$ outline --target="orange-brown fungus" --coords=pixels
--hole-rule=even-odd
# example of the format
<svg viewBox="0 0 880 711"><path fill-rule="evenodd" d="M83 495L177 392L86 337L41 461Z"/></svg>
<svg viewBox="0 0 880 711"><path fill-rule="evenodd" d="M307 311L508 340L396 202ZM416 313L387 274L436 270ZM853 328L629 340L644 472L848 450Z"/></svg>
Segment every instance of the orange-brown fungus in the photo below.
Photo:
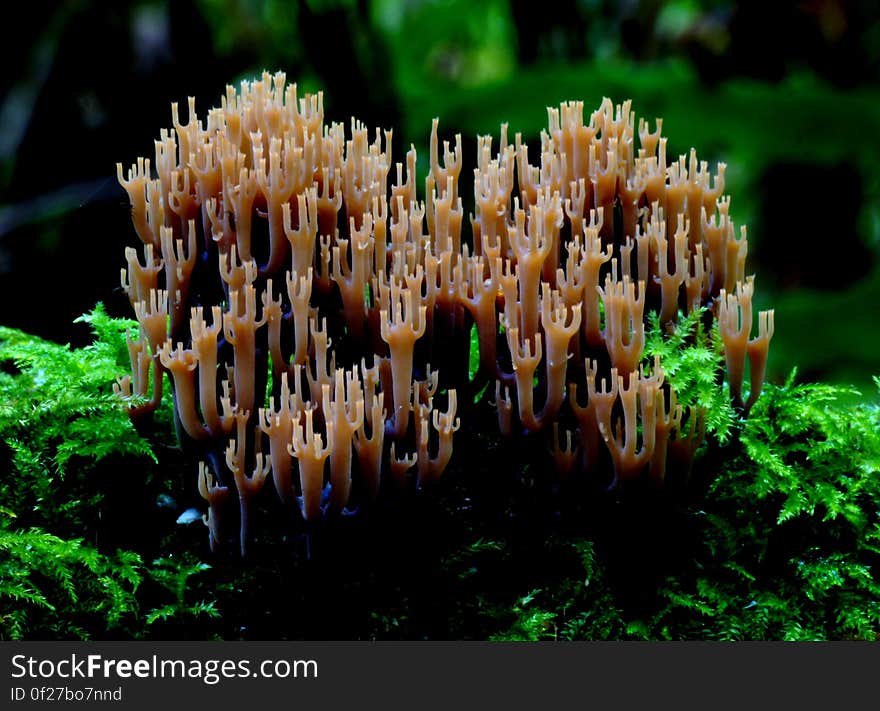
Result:
<svg viewBox="0 0 880 711"><path fill-rule="evenodd" d="M724 188L724 164L713 177L694 151L667 165L666 139L635 118L628 101L616 107L607 99L585 120L583 102L569 102L551 110L534 166L520 133L511 144L504 125L496 152L489 137L478 137L472 214L465 220L462 141L441 141L437 119L432 126L424 200L418 198L415 149L393 164L390 132L325 122L321 93L300 98L281 72L228 88L220 106L199 119L192 98L186 124L172 105L173 128L161 132L154 161L140 159L118 178L128 194L141 250L126 249L122 283L141 326L140 338L128 342L133 372L116 386L136 417L157 408L167 371L182 432L203 455L198 478L213 547L227 540L232 490L239 495L239 546L246 548L249 508L269 477L280 500L309 522L371 503L385 480L423 484L439 478L452 456L454 434L478 392L495 401L503 435L543 432L562 475L605 472L612 484L648 476L659 485L671 460L686 465L704 436L704 413L680 406L659 362L643 367L647 316L657 312L664 327L702 306L719 318L733 401L747 410L760 393L773 326L773 312L758 314L758 335L751 338L753 280L744 273L747 240L735 230ZM750 364L750 391L743 393L746 358Z"/></svg>

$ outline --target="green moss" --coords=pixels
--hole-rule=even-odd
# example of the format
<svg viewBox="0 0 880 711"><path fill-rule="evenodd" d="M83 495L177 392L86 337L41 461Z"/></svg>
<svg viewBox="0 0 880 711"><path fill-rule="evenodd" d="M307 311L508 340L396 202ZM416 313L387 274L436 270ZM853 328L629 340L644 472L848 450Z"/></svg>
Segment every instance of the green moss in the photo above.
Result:
<svg viewBox="0 0 880 711"><path fill-rule="evenodd" d="M163 623L186 624L192 618L203 616L210 618L220 617L220 613L214 601L201 600L197 601L190 601L192 584L191 578L211 569L210 565L196 560L191 556L184 556L177 559L169 557L154 560L149 572L150 578L163 588L170 601L153 609L146 615L145 622L147 626Z"/></svg>
<svg viewBox="0 0 880 711"><path fill-rule="evenodd" d="M880 449L880 409L876 406L839 404L851 394L848 389L819 384L796 384L793 374L783 386L770 385L741 429L741 450L729 453L719 475L710 484L704 497L692 504L686 514L695 551L686 568L668 576L659 591L661 604L647 627L653 637L729 639L877 639L880 635Z"/></svg>
<svg viewBox="0 0 880 711"><path fill-rule="evenodd" d="M702 322L707 309L703 308L684 316L680 313L677 322L663 329L658 312L649 312L646 332L645 355L648 361L658 356L666 380L675 391L679 402L683 407L701 408L706 412L706 432L713 433L722 443L728 439L737 419L726 390L721 386L724 376L723 347L715 322L708 333Z"/></svg>
<svg viewBox="0 0 880 711"><path fill-rule="evenodd" d="M137 325L127 320L111 319L100 306L80 320L91 325L97 339L87 347L74 350L13 329L0 327L0 463L6 472L0 483L0 638L84 638L110 635L129 626L138 608L135 596L144 575L138 553L116 550L112 541L104 551L94 545L107 493L103 486L108 472L101 464L125 461L157 463L152 445L135 429L111 388L116 376L129 366L124 334Z"/></svg>
<svg viewBox="0 0 880 711"><path fill-rule="evenodd" d="M110 319L100 305L82 320L91 325L96 335L95 342L84 348L75 350L12 329L0 327L0 439L5 449L0 455L8 459L9 473L0 483L0 500L13 511L29 513L29 524L52 526L64 518L66 524L84 519L98 504L102 492L89 484L88 477L98 463L112 457L133 457L156 461L150 443L135 429L112 390L116 376L129 368L124 334L134 326L130 321Z"/></svg>
<svg viewBox="0 0 880 711"><path fill-rule="evenodd" d="M0 521L0 639L89 639L97 630L103 635L125 629L138 610L135 594L142 580L141 560L135 553L119 551L112 555L105 555L78 539L63 539L40 530L9 530L10 519Z"/></svg>
<svg viewBox="0 0 880 711"><path fill-rule="evenodd" d="M206 537L201 527L174 526L175 512L162 524L154 501L173 487L180 497L195 496L191 478L162 427L146 438L133 427L110 389L114 377L128 368L124 337L132 323L110 319L99 308L85 319L98 336L92 345L75 351L10 329L0 329L0 452L9 475L0 481L0 638L227 638L248 637L374 639L445 638L511 640L612 639L878 639L880 626L880 410L847 388L796 382L794 374L782 385L769 384L745 421L735 416L718 381L722 373L717 336L703 329L699 314L681 318L673 331L649 324L647 353L660 355L667 378L684 404L706 407L714 436L698 457L687 487L642 493L554 490L542 473L541 453L531 446L512 452L484 430L459 432L458 457L437 490L363 517L335 522L309 540L277 510L262 512L251 559L206 561ZM141 536L120 549L119 532L138 527ZM126 525L107 532L106 519L114 510Z"/></svg>
<svg viewBox="0 0 880 711"><path fill-rule="evenodd" d="M629 537L622 541L620 527L596 521L587 538L551 537L541 556L555 560L553 574L537 570L521 579L522 592L511 591L506 603L495 602L489 619L502 627L489 636L499 640L575 639L843 640L880 640L880 406L852 403L850 389L818 384L798 384L793 373L783 386L769 385L747 420L736 425L738 440L708 453L697 464L692 486L683 499L656 496L646 517L643 502L606 502L625 523ZM523 552L503 545L503 555L515 566ZM655 568L646 574L635 570L648 559ZM581 552L580 559L567 554L573 548ZM475 595L486 604L485 592ZM650 547L660 537L660 548Z"/></svg>

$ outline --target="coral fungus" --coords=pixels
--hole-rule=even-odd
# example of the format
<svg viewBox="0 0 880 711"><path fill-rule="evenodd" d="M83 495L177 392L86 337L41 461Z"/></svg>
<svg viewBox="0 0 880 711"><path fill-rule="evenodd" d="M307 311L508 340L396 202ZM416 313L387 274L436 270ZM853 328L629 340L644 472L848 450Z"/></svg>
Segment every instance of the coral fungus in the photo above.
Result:
<svg viewBox="0 0 880 711"><path fill-rule="evenodd" d="M325 124L321 93L300 98L281 73L228 88L220 106L199 120L192 99L186 124L172 105L173 129L161 131L153 164L144 158L118 177L128 194L142 253L129 248L121 279L141 326L140 339L129 342L133 373L117 386L136 417L157 406L167 371L182 436L200 453L199 490L207 503L211 545L220 544L233 490L239 499L241 552L245 551L249 504L269 479L282 502L300 510L307 522L349 510L375 499L384 477L423 484L440 476L450 459L459 403L465 416L477 393L493 394L503 435L546 432L561 473L590 475L607 485L649 476L662 483L668 457L686 465L704 434L703 412L679 403L661 362L645 357L645 325L652 312L672 330L682 313L716 314L724 343L732 400L747 409L760 392L773 324L772 311L759 314L759 335L751 340L753 280L745 275L746 237L735 230L724 191L724 164L713 177L694 151L667 165L666 139L635 118L628 102L616 107L607 99L585 120L581 101L551 108L535 166L519 133L511 144L504 125L496 151L491 137L477 138L473 214L464 220L461 139L441 144L435 119L423 201L417 196L415 148L392 164L390 132L370 134L359 122ZM744 402L745 358L751 362L751 388Z"/></svg>

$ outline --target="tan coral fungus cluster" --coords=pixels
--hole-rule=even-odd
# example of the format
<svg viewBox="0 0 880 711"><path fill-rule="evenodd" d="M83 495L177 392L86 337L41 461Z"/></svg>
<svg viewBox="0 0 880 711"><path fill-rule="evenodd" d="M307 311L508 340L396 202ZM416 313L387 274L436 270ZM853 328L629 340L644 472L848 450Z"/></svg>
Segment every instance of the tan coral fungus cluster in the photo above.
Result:
<svg viewBox="0 0 880 711"><path fill-rule="evenodd" d="M160 133L153 166L143 158L119 178L129 197L142 250L128 249L122 279L141 327L140 339L129 342L133 373L118 384L135 417L157 407L166 371L170 376L181 430L203 453L198 486L207 503L212 546L221 542L233 490L239 499L241 551L245 548L249 505L271 475L277 495L311 521L373 499L385 476L404 484L412 467L420 483L438 478L450 460L459 392L469 400L491 382L503 434L547 431L561 470L594 473L610 458L614 482L649 475L662 482L667 457L688 460L702 437L702 414L679 406L659 363L643 362L646 314L655 310L671 326L682 312L710 306L718 315L734 402L747 407L759 394L773 325L772 311L760 314L758 337L751 338L753 281L745 276L746 238L735 231L724 190L724 165L713 178L694 152L667 165L666 140L635 119L628 102L615 108L607 98L585 124L582 102L549 109L549 129L542 134L538 166L518 134L509 144L505 125L496 152L489 137L478 137L473 214L465 221L460 182L463 163L460 137L440 148L435 120L423 202L417 198L415 149L392 165L390 132L370 134L359 122L325 124L321 95L300 98L281 73L228 89L221 104L200 121L191 99L187 124L172 105L173 128ZM751 390L743 404L745 358L751 362ZM470 343L479 348L479 369L469 374Z"/></svg>

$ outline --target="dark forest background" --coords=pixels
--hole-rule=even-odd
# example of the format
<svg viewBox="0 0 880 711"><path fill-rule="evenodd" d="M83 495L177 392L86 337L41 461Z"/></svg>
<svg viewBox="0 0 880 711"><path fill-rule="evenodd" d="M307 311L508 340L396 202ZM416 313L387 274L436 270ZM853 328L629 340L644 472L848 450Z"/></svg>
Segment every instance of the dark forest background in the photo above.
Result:
<svg viewBox="0 0 880 711"><path fill-rule="evenodd" d="M90 338L87 328L72 321L101 300L117 315L129 315L117 284L125 246L134 243L125 196L115 179L115 165L151 155L161 127L170 126L170 102L194 96L201 114L218 102L225 85L268 71L282 70L305 90L323 89L328 120L357 116L371 126L394 127L395 160L412 144L426 146L432 118L439 115L444 137L460 132L472 162L476 133L498 133L501 121L533 142L546 122L545 106L582 98L590 111L607 95L617 102L632 97L637 115L663 118L671 156L696 148L703 159L726 161L734 220L749 225L749 270L756 272L759 307L776 307L776 334L771 350L770 378L779 382L795 364L806 378L853 383L871 394L870 376L880 371L880 307L880 16L871 0L814 0L799 3L569 0L540 4L529 0L447 1L387 0L151 0L125 2L31 0L23 10L27 18L5 22L0 81L0 323L80 346Z"/></svg>

